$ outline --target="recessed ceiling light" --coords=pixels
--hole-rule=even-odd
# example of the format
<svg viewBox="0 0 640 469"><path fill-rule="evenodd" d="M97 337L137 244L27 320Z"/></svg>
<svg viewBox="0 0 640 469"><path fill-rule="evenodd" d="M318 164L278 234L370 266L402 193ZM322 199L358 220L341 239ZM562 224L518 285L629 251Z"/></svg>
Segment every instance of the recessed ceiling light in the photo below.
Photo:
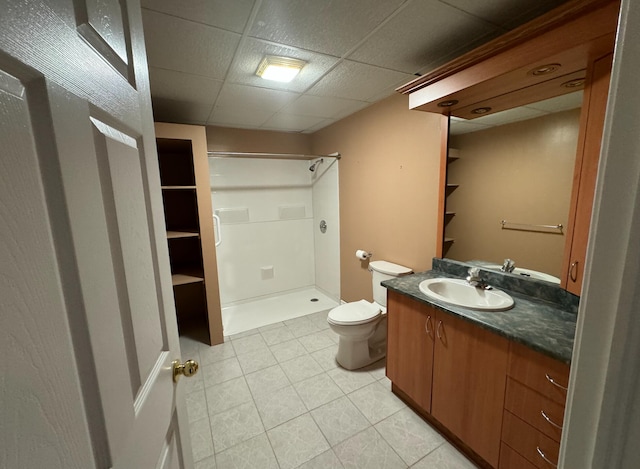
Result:
<svg viewBox="0 0 640 469"><path fill-rule="evenodd" d="M479 107L481 108L477 108L471 111L472 114L477 114L479 115L488 113L493 108L489 107Z"/></svg>
<svg viewBox="0 0 640 469"><path fill-rule="evenodd" d="M561 85L562 86L568 88L575 88L582 87L585 83L585 78L577 78L579 79L574 79L566 82Z"/></svg>
<svg viewBox="0 0 640 469"><path fill-rule="evenodd" d="M286 57L266 56L261 62L256 72L257 75L264 79L282 82L291 82L295 77L306 64L306 62L301 60Z"/></svg>
<svg viewBox="0 0 640 469"><path fill-rule="evenodd" d="M450 107L456 105L460 101L456 100L446 100L448 101L443 101L438 103L437 105L440 107Z"/></svg>
<svg viewBox="0 0 640 469"><path fill-rule="evenodd" d="M535 76L546 75L554 72L558 70L562 65L558 63L552 63L550 64L542 65L530 70L527 74Z"/></svg>

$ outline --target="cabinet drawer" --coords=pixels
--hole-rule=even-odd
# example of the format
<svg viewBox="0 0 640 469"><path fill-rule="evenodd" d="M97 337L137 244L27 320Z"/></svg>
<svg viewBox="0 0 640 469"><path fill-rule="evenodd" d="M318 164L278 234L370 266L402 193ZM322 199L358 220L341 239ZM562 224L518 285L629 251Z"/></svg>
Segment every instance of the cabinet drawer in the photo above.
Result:
<svg viewBox="0 0 640 469"><path fill-rule="evenodd" d="M553 401L536 392L511 378L508 378L505 405L505 409L509 411L559 443L562 431L561 427L563 422L564 412L564 406Z"/></svg>
<svg viewBox="0 0 640 469"><path fill-rule="evenodd" d="M559 450L559 443L548 437L508 411L504 411L502 437L502 441L525 458L535 466L541 469L548 469L556 466L558 460ZM543 455L547 458L548 462L543 458Z"/></svg>
<svg viewBox="0 0 640 469"><path fill-rule="evenodd" d="M564 406L566 399L566 389L568 384L569 374L569 366L551 358L534 351L529 348L511 341L510 348L508 368L507 374L514 379L538 392L548 398Z"/></svg>
<svg viewBox="0 0 640 469"><path fill-rule="evenodd" d="M508 446L502 442L500 453L500 460L499 469L536 469L536 467L519 454L512 449Z"/></svg>

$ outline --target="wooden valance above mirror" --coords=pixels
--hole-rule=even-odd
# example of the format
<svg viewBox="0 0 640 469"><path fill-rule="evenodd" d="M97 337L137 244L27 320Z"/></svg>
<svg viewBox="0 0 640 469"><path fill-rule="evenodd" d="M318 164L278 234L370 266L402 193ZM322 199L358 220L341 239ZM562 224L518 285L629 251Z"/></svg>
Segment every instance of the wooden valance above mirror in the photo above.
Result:
<svg viewBox="0 0 640 469"><path fill-rule="evenodd" d="M620 1L586 0L568 2L540 17L398 88L398 92L409 95L409 108L413 109L470 119L513 108L572 92L581 87L589 63L613 50Z"/></svg>

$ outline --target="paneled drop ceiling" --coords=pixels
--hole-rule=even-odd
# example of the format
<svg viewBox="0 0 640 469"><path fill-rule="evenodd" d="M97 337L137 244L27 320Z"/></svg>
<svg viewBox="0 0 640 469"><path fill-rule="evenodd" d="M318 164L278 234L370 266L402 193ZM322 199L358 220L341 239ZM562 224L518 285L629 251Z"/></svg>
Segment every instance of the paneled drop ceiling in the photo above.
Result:
<svg viewBox="0 0 640 469"><path fill-rule="evenodd" d="M316 131L393 94L395 88L463 53L561 4L567 0L142 0L144 28L149 64L154 117L158 121L308 133ZM290 84L267 81L254 74L264 55L285 56L304 60L308 63Z"/></svg>

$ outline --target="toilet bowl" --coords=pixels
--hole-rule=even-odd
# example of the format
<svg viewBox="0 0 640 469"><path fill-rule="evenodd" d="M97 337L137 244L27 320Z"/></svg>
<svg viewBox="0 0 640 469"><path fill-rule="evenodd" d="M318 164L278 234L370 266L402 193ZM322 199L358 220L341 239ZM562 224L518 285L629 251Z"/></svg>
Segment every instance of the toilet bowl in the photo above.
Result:
<svg viewBox="0 0 640 469"><path fill-rule="evenodd" d="M386 288L380 285L380 281L411 273L412 269L385 261L373 261L368 265L371 272L374 296L374 302L361 300L344 304L332 309L328 315L327 321L330 327L339 337L339 342L336 360L342 367L348 370L353 370L364 367L379 360L385 356L386 350Z"/></svg>

